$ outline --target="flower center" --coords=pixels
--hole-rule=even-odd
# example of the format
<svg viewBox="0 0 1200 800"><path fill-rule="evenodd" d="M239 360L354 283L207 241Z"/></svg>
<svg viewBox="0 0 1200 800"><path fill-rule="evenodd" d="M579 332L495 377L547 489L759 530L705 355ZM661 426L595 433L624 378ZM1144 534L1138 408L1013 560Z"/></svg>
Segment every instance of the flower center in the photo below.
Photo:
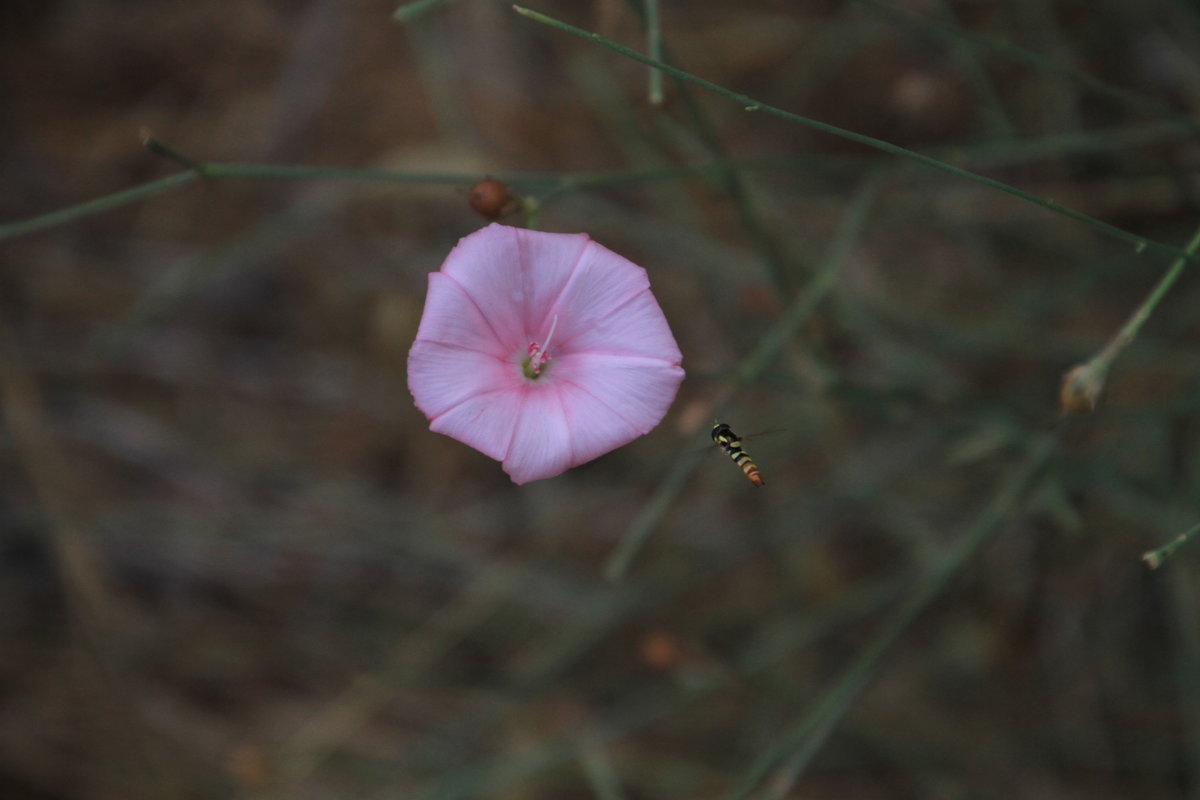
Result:
<svg viewBox="0 0 1200 800"><path fill-rule="evenodd" d="M522 366L525 377L531 380L535 380L539 378L546 363L551 360L549 346L555 331L558 317L555 315L544 345L535 342L531 342L528 349L528 356L523 362Z"/></svg>

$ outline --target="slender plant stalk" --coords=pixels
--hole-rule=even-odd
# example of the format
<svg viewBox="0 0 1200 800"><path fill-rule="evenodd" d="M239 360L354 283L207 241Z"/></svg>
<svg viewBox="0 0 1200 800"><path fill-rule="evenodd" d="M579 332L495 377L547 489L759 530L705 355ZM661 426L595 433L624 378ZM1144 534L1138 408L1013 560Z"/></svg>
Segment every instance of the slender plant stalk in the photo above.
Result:
<svg viewBox="0 0 1200 800"><path fill-rule="evenodd" d="M87 631L94 624L107 624L114 614L114 607L103 568L80 514L77 481L72 468L72 459L65 453L54 435L52 423L47 417L40 387L22 361L10 324L0 315L0 411L6 424L11 448L28 477L33 499L45 517L44 528L49 538L50 549L54 553L70 610Z"/></svg>
<svg viewBox="0 0 1200 800"><path fill-rule="evenodd" d="M605 578L611 581L622 580L633 559L639 552L686 485L699 463L701 451L686 452L675 461L656 489L650 500L645 503L631 522L614 551L605 562L603 572Z"/></svg>
<svg viewBox="0 0 1200 800"><path fill-rule="evenodd" d="M1084 72L1056 63L1040 54L1006 41L982 36L963 30L960 26L936 20L922 14L877 0L854 0L857 4L867 7L913 27L925 29L974 50L986 50L1015 62L1024 64L1038 71L1071 81L1098 96L1107 98L1128 108L1134 108L1187 125L1192 132L1200 132L1200 124L1167 104L1142 94L1112 85Z"/></svg>
<svg viewBox="0 0 1200 800"><path fill-rule="evenodd" d="M129 204L147 197L162 193L183 185L190 183L200 177L194 172L184 172L158 179L89 201L66 208L30 218L0 225L0 241L37 232Z"/></svg>
<svg viewBox="0 0 1200 800"><path fill-rule="evenodd" d="M645 22L647 34L647 47L650 57L659 61L663 61L663 54L659 8L659 0L645 0ZM651 104L657 106L662 104L664 98L662 72L651 67L648 74L648 99Z"/></svg>
<svg viewBox="0 0 1200 800"><path fill-rule="evenodd" d="M889 142L786 111L725 88L637 52L603 37L515 4L514 10L526 17L567 33L592 41L631 59L656 68L678 79L705 89L740 104L747 112L761 112L884 152L1008 194L1091 227L1108 235L1135 245L1139 251L1149 250L1191 260L1193 256L1182 249L1151 240L998 180L960 168L944 161L899 146Z"/></svg>
<svg viewBox="0 0 1200 800"><path fill-rule="evenodd" d="M393 19L402 23L406 23L423 15L450 1L448 0L414 0L398 7L393 14Z"/></svg>
<svg viewBox="0 0 1200 800"><path fill-rule="evenodd" d="M1016 128L1002 102L1000 94L979 57L979 51L961 37L951 37L958 61L963 65L963 71L969 80L980 103L981 114L988 127L999 139L1008 140L1016 137ZM937 4L942 15L953 20L956 18L957 12L948 0L938 0Z"/></svg>
<svg viewBox="0 0 1200 800"><path fill-rule="evenodd" d="M274 760L280 767L279 781L285 786L298 788L334 753L337 744L359 730L395 691L397 686L411 682L412 676L424 673L452 646L493 615L521 584L515 570L503 566L486 572L447 606L417 629L400 635L379 669L359 674L353 682L336 696L318 708L283 741L275 754Z"/></svg>
<svg viewBox="0 0 1200 800"><path fill-rule="evenodd" d="M1200 524L1198 524L1176 537L1160 548L1144 553L1141 558L1152 569L1156 569L1161 566L1163 562L1188 542L1200 534Z"/></svg>
<svg viewBox="0 0 1200 800"><path fill-rule="evenodd" d="M781 296L790 298L795 292L795 283L790 277L795 265L785 253L777 238L766 224L749 191L746 182L707 111L686 83L678 82L679 99L696 135L711 157L711 178L729 198L733 205L743 232L762 256L765 266ZM648 9L641 0L629 0L629 5L644 17ZM658 46L662 52L659 61L669 57L660 37ZM644 18L643 23L649 25L649 20Z"/></svg>
<svg viewBox="0 0 1200 800"><path fill-rule="evenodd" d="M1060 400L1063 413L1093 410L1103 389L1109 371L1113 363L1135 339L1158 305L1170 290L1189 264L1189 258L1200 250L1200 230L1196 231L1185 250L1185 255L1175 260L1170 267L1125 323L1099 352L1089 360L1072 368L1065 374L1060 391Z"/></svg>
<svg viewBox="0 0 1200 800"><path fill-rule="evenodd" d="M11 453L27 477L31 492L30 500L43 517L38 528L43 531L53 556L68 613L65 624L69 639L62 668L76 688L102 700L95 710L113 715L114 724L120 723L122 735L111 755L113 766L133 775L130 779L152 796L172 800L186 796L163 750L135 711L143 699L122 670L118 606L113 597L102 557L96 553L94 533L89 530L80 475L76 472L72 458L58 440L39 383L22 358L10 322L0 312L0 417L6 425L6 435Z"/></svg>
<svg viewBox="0 0 1200 800"><path fill-rule="evenodd" d="M783 346L812 314L833 287L838 273L853 243L857 240L878 192L881 177L875 174L865 182L852 202L823 267L812 279L806 291L799 295L779 320L763 337L735 374L734 382L718 395L713 407L719 411L729 402L740 387L754 380L771 365ZM689 478L700 462L701 451L689 450L676 460L650 499L640 510L604 566L604 577L614 581L622 578L633 559L686 485Z"/></svg>
<svg viewBox="0 0 1200 800"><path fill-rule="evenodd" d="M1200 230L1198 230L1188 244L1184 252L1171 266L1140 305L1104 349L1098 357L1110 364L1137 336L1143 326L1183 272L1191 259L1200 249Z"/></svg>
<svg viewBox="0 0 1200 800"><path fill-rule="evenodd" d="M832 689L823 695L821 701L791 729L785 732L776 744L754 762L728 796L729 800L744 800L778 768L786 768L792 781L796 778L876 672L885 656L912 625L959 573L968 561L1003 523L1008 520L1055 451L1058 439L1053 433L1038 439L1025 459L1014 471L967 531L945 554L911 596L896 609L881 631L858 656Z"/></svg>
<svg viewBox="0 0 1200 800"><path fill-rule="evenodd" d="M193 171L202 176L207 176L209 166L179 151L170 145L154 137L147 129L143 129L141 133L143 146L153 153L179 164L185 168Z"/></svg>
<svg viewBox="0 0 1200 800"><path fill-rule="evenodd" d="M26 219L0 225L0 241L30 234L112 209L183 186L201 178L285 180L311 180L463 186L478 180L478 173L465 174L357 168L207 162L198 160L151 136L143 134L143 142L148 150L184 167L186 171L158 179L83 203ZM559 176L528 174L511 176L496 174L502 180L519 180L532 184L560 184L563 179Z"/></svg>
<svg viewBox="0 0 1200 800"><path fill-rule="evenodd" d="M822 608L785 611L761 621L760 630L737 659L734 670L705 670L677 684L622 698L594 718L582 720L572 730L554 731L533 745L516 744L493 756L485 766L465 765L437 781L437 787L412 795L425 800L465 800L507 791L536 772L565 767L578 759L580 749L624 739L731 685L740 685L746 676L763 673L824 636L878 611L896 598L899 588L894 577L846 595ZM645 590L649 592L622 614L620 619L644 616L645 610L661 606L663 578L642 576L642 586L625 587L622 597ZM553 669L543 675L558 675L561 671ZM674 597L679 584L667 591ZM615 618L603 630L611 631ZM536 685L545 686L546 677ZM604 636L598 628L597 638Z"/></svg>
<svg viewBox="0 0 1200 800"><path fill-rule="evenodd" d="M460 185L465 181L473 180L478 176L466 176L456 173L426 172L369 168L353 168L288 165L225 163L200 161L153 137L145 139L145 146L152 152L173 161L205 178L273 179L292 180L302 179L400 183Z"/></svg>
<svg viewBox="0 0 1200 800"><path fill-rule="evenodd" d="M166 150L154 150L186 167L188 171L157 179L63 209L0 225L0 241L35 233L109 210L192 183L200 177L212 178L469 185L478 180L479 174L422 173L403 170L209 162L200 162L169 147L178 157L168 156ZM714 159L711 163L604 173L563 175L539 173L491 173L497 178L533 188L546 187L536 199L543 204L561 194L594 188L700 176L719 181L721 175L787 168L819 168L833 161L850 164L863 159L768 158L739 161ZM1058 136L1025 142L1012 142L999 149L992 145L952 150L959 157L1003 165L1060 155L1100 152L1165 141L1189 134L1191 127L1178 122L1168 122L1085 135Z"/></svg>

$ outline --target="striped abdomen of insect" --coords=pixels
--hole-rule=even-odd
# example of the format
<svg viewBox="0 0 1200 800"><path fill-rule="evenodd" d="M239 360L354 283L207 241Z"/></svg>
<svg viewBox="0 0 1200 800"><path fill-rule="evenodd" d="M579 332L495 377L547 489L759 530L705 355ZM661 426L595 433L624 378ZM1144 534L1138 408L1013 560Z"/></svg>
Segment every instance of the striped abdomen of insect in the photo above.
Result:
<svg viewBox="0 0 1200 800"><path fill-rule="evenodd" d="M718 423L713 426L711 433L713 441L726 452L741 469L748 479L755 485L761 487L765 483L756 465L747 453L743 450L740 437L733 433L728 424Z"/></svg>

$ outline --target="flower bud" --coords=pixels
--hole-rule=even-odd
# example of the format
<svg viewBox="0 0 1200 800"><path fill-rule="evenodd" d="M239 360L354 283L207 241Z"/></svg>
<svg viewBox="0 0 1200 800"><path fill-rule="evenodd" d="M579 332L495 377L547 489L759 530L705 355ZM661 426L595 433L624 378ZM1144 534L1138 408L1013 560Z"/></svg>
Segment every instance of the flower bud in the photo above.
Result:
<svg viewBox="0 0 1200 800"><path fill-rule="evenodd" d="M1077 365L1064 374L1060 390L1060 408L1063 416L1079 412L1090 412L1094 410L1105 383L1106 369L1094 360Z"/></svg>

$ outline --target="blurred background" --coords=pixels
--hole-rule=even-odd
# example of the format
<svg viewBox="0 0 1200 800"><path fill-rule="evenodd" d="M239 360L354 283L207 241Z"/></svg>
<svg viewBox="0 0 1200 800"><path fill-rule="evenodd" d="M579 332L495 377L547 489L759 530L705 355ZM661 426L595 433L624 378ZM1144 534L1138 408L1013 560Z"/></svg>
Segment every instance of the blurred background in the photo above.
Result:
<svg viewBox="0 0 1200 800"><path fill-rule="evenodd" d="M1200 286L1186 273L1114 368L1097 410L1059 423L1058 386L1063 372L1101 349L1171 261L1014 197L665 81L662 106L650 104L645 66L520 16L499 0L427 3L403 23L390 2L18 0L0 10L0 224L29 218L183 172L140 145L142 129L202 162L386 169L377 180L218 177L190 181L0 243L0 796L17 800L181 798L1200 798L1200 610L1194 545L1151 572L1139 559L1200 518ZM1198 226L1200 8L1184 0L1029 0L1008 4L963 0L662 2L661 33L670 63L760 101L935 155L1167 245L1184 246ZM429 429L407 392L404 362L420 316L427 279L458 239L486 223L467 205L469 187L490 173L536 204L538 228L587 234L645 267L683 351L688 378L663 425L635 443L553 479L516 488L493 461ZM641 2L540 0L534 8L645 52ZM756 490L707 439L716 414L747 439L767 484ZM620 547L630 557L622 580L604 577Z"/></svg>

